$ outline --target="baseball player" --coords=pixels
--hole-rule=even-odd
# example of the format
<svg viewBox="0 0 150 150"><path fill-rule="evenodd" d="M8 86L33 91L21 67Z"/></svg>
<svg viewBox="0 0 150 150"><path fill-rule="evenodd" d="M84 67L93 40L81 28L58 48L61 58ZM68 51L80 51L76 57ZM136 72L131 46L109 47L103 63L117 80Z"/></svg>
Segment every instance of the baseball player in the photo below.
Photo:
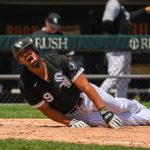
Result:
<svg viewBox="0 0 150 150"><path fill-rule="evenodd" d="M43 27L39 30L33 33L33 35L63 35L63 31L62 33L61 29L63 26L62 21L63 23L62 18L58 13L52 12L53 13L49 13L47 17L45 18L45 22L43 23L45 23ZM75 56L75 51L70 51L64 54L67 56L68 56L69 59L76 59L74 58Z"/></svg>
<svg viewBox="0 0 150 150"><path fill-rule="evenodd" d="M20 39L13 44L12 49L14 56L21 64L25 65L20 78L19 82L19 86L22 94L29 104L35 108L39 110L49 118L55 121L66 125L70 127L77 127L100 126L108 126L112 128L119 128L123 125L150 125L150 110L149 110L135 100L130 100L123 98L114 98L103 90L95 85L88 82L88 81L83 73L84 69L78 65L74 62L70 61L65 55L61 55L56 52L52 52L43 57L39 56L38 52L33 45L28 39Z"/></svg>
<svg viewBox="0 0 150 150"><path fill-rule="evenodd" d="M104 35L126 35L131 34L132 29L132 25L131 20L133 20L139 17L150 13L150 7L148 6L144 8L134 12L130 13L120 4L121 0L108 0L105 8L102 20L102 30ZM131 53L127 51L122 51L114 52L116 51L112 52L107 52L106 55L107 60L108 64L108 74L111 76L117 76L121 75L130 74L131 68ZM128 85L130 81L130 79L129 78L125 79L113 78L108 78L102 83L101 88L102 88L106 91L110 93L110 92L112 88L116 88L115 98L116 97L122 97L126 98L127 96Z"/></svg>

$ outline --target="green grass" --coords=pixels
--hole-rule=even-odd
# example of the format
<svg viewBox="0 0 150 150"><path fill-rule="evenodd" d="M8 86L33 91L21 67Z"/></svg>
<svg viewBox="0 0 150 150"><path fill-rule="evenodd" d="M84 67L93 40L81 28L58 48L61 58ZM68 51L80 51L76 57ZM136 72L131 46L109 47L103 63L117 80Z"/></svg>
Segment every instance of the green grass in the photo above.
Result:
<svg viewBox="0 0 150 150"><path fill-rule="evenodd" d="M149 108L150 108L150 101L148 102L140 102L140 103Z"/></svg>
<svg viewBox="0 0 150 150"><path fill-rule="evenodd" d="M82 144L78 144L58 142L46 141L30 140L32 141L26 140L20 140L10 139L6 139L4 140L0 140L0 150L149 150L145 148L135 148L131 147L115 146L102 146L91 144L86 145Z"/></svg>
<svg viewBox="0 0 150 150"><path fill-rule="evenodd" d="M0 118L46 118L41 112L27 104L0 104Z"/></svg>
<svg viewBox="0 0 150 150"><path fill-rule="evenodd" d="M46 118L41 112L27 104L0 104L0 118ZM149 107L150 109L150 102L140 102L147 107Z"/></svg>

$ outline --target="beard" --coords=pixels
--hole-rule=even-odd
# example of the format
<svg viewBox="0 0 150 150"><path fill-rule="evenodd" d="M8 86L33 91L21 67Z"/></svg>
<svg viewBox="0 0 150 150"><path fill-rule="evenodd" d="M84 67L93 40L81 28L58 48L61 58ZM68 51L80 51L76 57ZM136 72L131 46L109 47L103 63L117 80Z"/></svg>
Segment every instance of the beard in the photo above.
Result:
<svg viewBox="0 0 150 150"><path fill-rule="evenodd" d="M37 70L40 66L40 64L39 60L37 60L31 65L33 68L37 68Z"/></svg>
<svg viewBox="0 0 150 150"><path fill-rule="evenodd" d="M27 58L28 63L30 63L30 66L33 68L37 68L37 70L40 66L40 59L39 58L35 60L33 56L31 55L30 54Z"/></svg>

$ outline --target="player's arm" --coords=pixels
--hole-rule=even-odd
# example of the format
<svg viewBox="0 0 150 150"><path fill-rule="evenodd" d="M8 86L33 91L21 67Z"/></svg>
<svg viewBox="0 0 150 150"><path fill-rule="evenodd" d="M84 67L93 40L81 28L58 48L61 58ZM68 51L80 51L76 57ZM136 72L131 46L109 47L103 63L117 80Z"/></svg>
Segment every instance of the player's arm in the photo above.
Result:
<svg viewBox="0 0 150 150"><path fill-rule="evenodd" d="M104 120L110 127L115 128L120 128L118 127L122 126L122 122L118 117L108 110L104 103L103 103L102 99L95 89L94 88L88 81L84 74L80 74L80 75L74 82L75 85L82 91L87 94L87 95L90 99L95 105L100 112Z"/></svg>
<svg viewBox="0 0 150 150"><path fill-rule="evenodd" d="M74 83L79 89L87 94L87 95L93 102L98 109L99 110L103 108L104 106L105 108L105 106L101 98L97 92L93 87L88 81L84 74L81 74L74 82Z"/></svg>
<svg viewBox="0 0 150 150"><path fill-rule="evenodd" d="M69 120L64 116L65 115L60 112L56 110L50 106L45 102L43 105L37 108L39 110L45 115L49 118L55 121L66 125L69 126L70 120Z"/></svg>
<svg viewBox="0 0 150 150"><path fill-rule="evenodd" d="M40 99L39 97L40 97L37 92L32 89L32 91L32 95L31 92L27 92L30 91L31 91L30 89L24 88L24 83L22 79L20 79L18 84L22 95L32 107L37 109L41 111L44 115L53 120L57 122L61 123L70 127L85 127L89 126L85 123L83 121L74 119L70 120L66 118L64 114L51 107L46 101Z"/></svg>
<svg viewBox="0 0 150 150"><path fill-rule="evenodd" d="M77 119L70 120L66 117L65 116L64 114L58 111L50 106L45 102L44 104L37 108L39 110L46 116L51 119L57 122L61 123L70 127L87 127L88 125L82 121L80 120L75 120Z"/></svg>
<svg viewBox="0 0 150 150"><path fill-rule="evenodd" d="M143 17L148 14L150 14L150 6L148 6L146 7L132 12L130 12L131 20L132 21L136 20L137 19Z"/></svg>
<svg viewBox="0 0 150 150"><path fill-rule="evenodd" d="M106 108L100 96L90 83L89 83L87 79L83 73L84 69L81 67L75 62L71 62L66 58L68 57L62 57L61 66L62 64L62 69L64 72L71 80L75 85L76 86L82 91L87 94L87 95L95 105L100 112L103 118L107 124L113 128L119 128L122 124L121 120Z"/></svg>
<svg viewBox="0 0 150 150"><path fill-rule="evenodd" d="M148 15L149 13L150 15L150 5L148 7L147 5L144 9Z"/></svg>

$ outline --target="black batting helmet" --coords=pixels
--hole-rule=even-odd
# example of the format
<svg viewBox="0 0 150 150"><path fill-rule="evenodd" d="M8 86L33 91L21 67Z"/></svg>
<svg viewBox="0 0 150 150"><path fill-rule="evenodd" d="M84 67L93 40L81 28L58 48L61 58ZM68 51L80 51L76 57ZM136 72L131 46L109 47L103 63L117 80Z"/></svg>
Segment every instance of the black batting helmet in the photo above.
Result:
<svg viewBox="0 0 150 150"><path fill-rule="evenodd" d="M25 50L26 47L31 46L32 47L34 51L38 53L36 49L33 45L33 44L29 39L25 38L24 39L20 39L13 43L12 48L13 55L14 55L16 59L20 53L21 52L24 50Z"/></svg>
<svg viewBox="0 0 150 150"><path fill-rule="evenodd" d="M61 17L58 13L52 12L54 13L49 13L47 18L49 23L54 27L56 28L60 28L62 25L62 21Z"/></svg>

